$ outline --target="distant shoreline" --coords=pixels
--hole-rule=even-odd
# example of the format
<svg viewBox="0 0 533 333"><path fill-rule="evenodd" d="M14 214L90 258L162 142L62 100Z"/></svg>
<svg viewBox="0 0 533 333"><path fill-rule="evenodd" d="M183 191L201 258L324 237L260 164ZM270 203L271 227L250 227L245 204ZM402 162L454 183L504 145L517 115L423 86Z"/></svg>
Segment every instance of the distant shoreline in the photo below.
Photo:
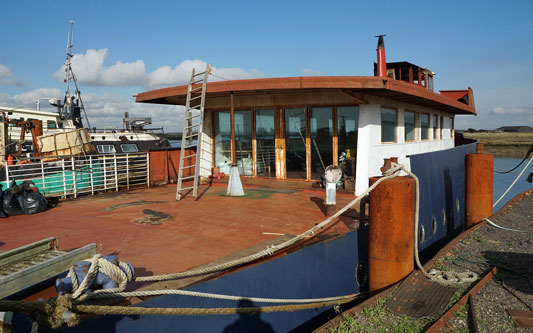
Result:
<svg viewBox="0 0 533 333"><path fill-rule="evenodd" d="M483 144L485 153L492 154L497 157L508 157L523 158L530 148L533 143L533 133L502 132L464 132L463 134L465 138L480 140Z"/></svg>

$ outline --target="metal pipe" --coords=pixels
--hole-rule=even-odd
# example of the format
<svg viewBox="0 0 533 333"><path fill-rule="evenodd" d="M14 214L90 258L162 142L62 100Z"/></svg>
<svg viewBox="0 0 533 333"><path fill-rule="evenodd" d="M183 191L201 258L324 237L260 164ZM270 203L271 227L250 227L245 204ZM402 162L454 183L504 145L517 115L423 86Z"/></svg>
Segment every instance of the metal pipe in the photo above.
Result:
<svg viewBox="0 0 533 333"><path fill-rule="evenodd" d="M378 39L377 56L377 76L382 77L387 77L387 69L385 53L385 49L383 37L387 35L377 35Z"/></svg>

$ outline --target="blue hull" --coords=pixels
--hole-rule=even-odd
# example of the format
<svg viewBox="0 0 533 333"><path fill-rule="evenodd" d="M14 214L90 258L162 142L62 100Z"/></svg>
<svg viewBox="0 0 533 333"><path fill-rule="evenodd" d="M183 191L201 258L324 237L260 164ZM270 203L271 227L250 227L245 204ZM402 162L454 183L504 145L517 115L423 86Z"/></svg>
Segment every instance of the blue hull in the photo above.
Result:
<svg viewBox="0 0 533 333"><path fill-rule="evenodd" d="M368 227L362 227L344 235L319 242L291 253L221 277L195 285L187 290L256 297L281 298L316 298L338 296L367 291L367 285L359 286L356 280L356 268L359 262L368 262ZM453 237L464 229L464 209L465 197L464 166L465 154L475 153L475 143L456 148L411 156L411 169L420 178L421 190L421 202L420 223L425 235L419 249L422 256L428 258ZM87 320L73 328L61 328L61 332L79 331L88 332L163 332L172 331L195 332L285 332L295 330L309 331L321 324L334 313L331 307L285 313L264 313L255 316L239 315L187 316L102 316ZM178 296L159 296L136 305L146 307L237 307L237 302ZM29 327L24 315L15 314L13 332L23 331ZM249 304L245 306L266 306L267 304Z"/></svg>

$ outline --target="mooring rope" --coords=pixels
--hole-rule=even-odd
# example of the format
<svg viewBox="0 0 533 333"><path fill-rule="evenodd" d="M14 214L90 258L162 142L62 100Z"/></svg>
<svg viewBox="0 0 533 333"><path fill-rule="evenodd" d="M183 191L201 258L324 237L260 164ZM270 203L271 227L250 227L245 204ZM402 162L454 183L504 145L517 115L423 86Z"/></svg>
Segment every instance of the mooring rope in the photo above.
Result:
<svg viewBox="0 0 533 333"><path fill-rule="evenodd" d="M533 153L533 142L532 144L525 156L520 163L511 169L506 171L494 170L495 173L502 174L506 174L511 172L518 168L522 163L526 161L530 155L531 154Z"/></svg>
<svg viewBox="0 0 533 333"><path fill-rule="evenodd" d="M133 315L205 315L228 314L257 314L263 312L293 311L317 308L347 303L362 297L362 293L334 297L307 299L281 299L235 296L179 290L162 290L127 292L123 292L127 283L133 279L133 275L128 265L122 262L116 265L103 258L98 254L89 260L90 266L85 278L80 284L73 269L69 271L68 276L72 279L73 287L72 294L63 295L44 301L31 302L9 301L0 301L0 311L28 312L34 322L33 329L46 328L56 328L65 323L69 326L75 325L79 322L78 313ZM312 228L289 240L277 245L272 245L263 250L251 255L215 266L202 269L164 275L135 278L135 281L159 281L200 275L216 272L249 263L292 245L311 235L334 220L365 197L383 181L397 177L403 171L415 180L416 197L415 204L415 259L417 266L429 280L445 285L454 285L477 280L477 274L470 272L461 273L451 272L426 272L421 265L418 253L418 235L420 190L418 177L400 164L392 163L392 168L383 173L383 177L379 179L360 196L353 200L337 212ZM124 306L92 305L78 304L88 299L153 296L169 294L210 298L235 301L248 300L261 303L299 303L277 306L230 308L151 308ZM98 273L102 272L114 280L117 284L116 288L86 292Z"/></svg>
<svg viewBox="0 0 533 333"><path fill-rule="evenodd" d="M456 286L461 284L475 282L478 278L478 274L469 271L465 272L443 271L433 269L427 273L421 264L418 252L418 239L420 204L420 191L419 180L417 176L409 170L404 167L403 165L392 162L393 169L398 168L405 172L415 180L415 226L414 249L415 261L418 267L429 280L445 286ZM384 174L388 174L387 170Z"/></svg>
<svg viewBox="0 0 533 333"><path fill-rule="evenodd" d="M376 187L383 181L394 178L399 174L400 170L396 172L379 179L361 195L349 203L344 207L331 216L316 225L310 229L278 245L272 245L265 249L254 254L214 266L200 269L187 271L183 272L159 275L139 277L135 277L135 281L141 282L148 281L160 281L177 279L203 275L211 273L218 272L243 265L273 254L273 253L289 247L306 238L306 237L315 235L316 231L324 227L336 219L365 197Z"/></svg>
<svg viewBox="0 0 533 333"><path fill-rule="evenodd" d="M533 156L532 156L529 161L524 168L509 187L500 197L493 205L494 208L504 197L511 189L529 166L533 160Z"/></svg>

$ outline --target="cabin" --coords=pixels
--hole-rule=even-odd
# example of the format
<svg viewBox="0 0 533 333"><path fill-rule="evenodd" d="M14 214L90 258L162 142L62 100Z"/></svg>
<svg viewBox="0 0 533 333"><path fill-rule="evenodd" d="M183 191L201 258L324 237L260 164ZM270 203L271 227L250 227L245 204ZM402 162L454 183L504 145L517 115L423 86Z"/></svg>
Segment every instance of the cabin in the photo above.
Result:
<svg viewBox="0 0 533 333"><path fill-rule="evenodd" d="M409 167L409 155L446 149L454 147L454 118L460 114L475 114L475 109L472 89L433 92L433 72L406 62L386 64L382 37L378 45L378 60L375 76L326 76L271 78L209 82L206 88L205 111L202 140L202 157L200 171L201 177L208 177L214 167L227 174L232 163L238 164L240 176L272 178L284 180L318 181L328 165L341 165L345 178L345 187L353 189L357 196L368 188L368 177L380 175L384 158L399 157L399 162ZM137 93L136 102L181 105L186 104L188 86L184 85Z"/></svg>

